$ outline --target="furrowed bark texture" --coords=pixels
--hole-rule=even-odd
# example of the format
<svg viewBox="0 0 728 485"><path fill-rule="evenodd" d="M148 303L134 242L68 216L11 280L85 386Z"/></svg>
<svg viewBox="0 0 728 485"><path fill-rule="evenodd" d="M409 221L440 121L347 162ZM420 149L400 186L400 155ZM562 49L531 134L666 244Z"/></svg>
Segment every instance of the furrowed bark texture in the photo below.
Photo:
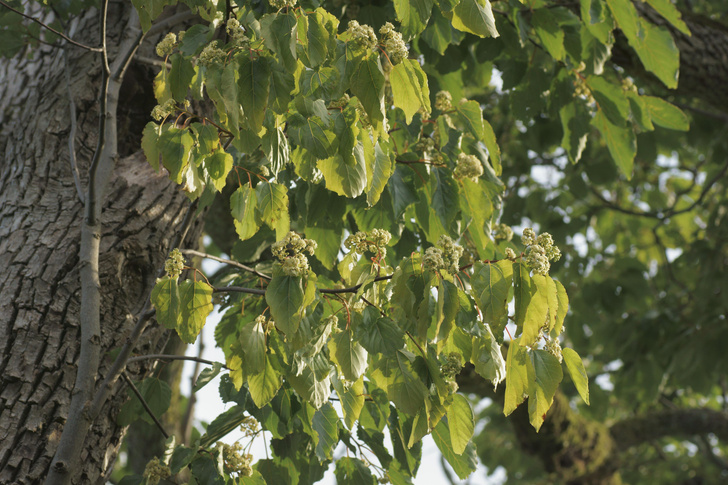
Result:
<svg viewBox="0 0 728 485"><path fill-rule="evenodd" d="M80 339L79 322L80 287L78 258L83 209L74 185L66 142L70 128L69 106L61 48L42 48L30 59L22 55L12 60L0 60L0 78L9 81L0 85L0 297L0 483L37 483L46 475L65 422L78 364ZM177 231L190 203L165 175L155 173L140 153L120 159L103 202L100 256L102 347L104 351L97 385L113 359L107 354L124 342L153 285L157 269L163 265L169 239ZM70 52L73 92L78 113L77 154L83 187L98 133L97 101L100 76L100 56L73 48ZM74 483L98 483L115 459L123 430L115 424L115 416L127 395L120 384L92 427L86 440L81 469L75 470ZM75 23L78 38L93 46L97 35L97 13L93 10ZM116 45L129 8L118 4L110 8L110 46ZM137 352L161 350L166 334L154 323L145 333ZM195 241L200 229L196 225L186 240ZM123 100L128 105L141 97ZM142 126L130 128L141 132ZM143 373L145 368L133 367Z"/></svg>

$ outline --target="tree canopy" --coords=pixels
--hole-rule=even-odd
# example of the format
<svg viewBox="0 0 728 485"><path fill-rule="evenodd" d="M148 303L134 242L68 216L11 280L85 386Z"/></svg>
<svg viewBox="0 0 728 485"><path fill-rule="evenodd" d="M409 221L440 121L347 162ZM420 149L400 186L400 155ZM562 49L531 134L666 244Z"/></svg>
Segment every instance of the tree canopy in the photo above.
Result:
<svg viewBox="0 0 728 485"><path fill-rule="evenodd" d="M144 474L124 477L122 484L153 483L181 472L193 483L302 484L317 482L331 466L339 484L411 483L421 462L421 439L429 433L459 479L471 475L479 458L491 471L501 465L518 484L552 480L571 483L687 483L701 466L712 467L699 483L719 483L728 468L724 463L726 368L725 277L727 230L725 188L728 106L725 94L701 89L701 77L711 76L710 42L728 41L721 2L509 0L269 1L133 0L140 31L161 34L152 89L157 103L141 133L141 148L152 167L167 174L189 198L212 240L205 253L174 247L150 297L146 316L194 344L215 304L224 315L214 335L227 360L203 371L194 392L218 392L230 409L213 419L195 442L169 437L166 454L150 462ZM66 22L95 3L78 0L53 6L57 23L17 22L17 12L3 9L0 51L11 58L27 43L54 43ZM150 376L118 414L121 425L160 415L170 404L169 384ZM271 434L271 457L253 462L242 446L218 443L240 425L252 439L262 430ZM225 269L207 276L186 262L200 254L227 263ZM126 59L109 58L104 46L100 53L109 68L104 83L121 83ZM86 198L88 226L95 225L95 195L90 188ZM472 394L494 400L480 415L474 413ZM342 442L348 456L334 460L333 451ZM223 373L218 391L203 386ZM178 14L181 24L163 23ZM23 11L21 1L5 5Z"/></svg>

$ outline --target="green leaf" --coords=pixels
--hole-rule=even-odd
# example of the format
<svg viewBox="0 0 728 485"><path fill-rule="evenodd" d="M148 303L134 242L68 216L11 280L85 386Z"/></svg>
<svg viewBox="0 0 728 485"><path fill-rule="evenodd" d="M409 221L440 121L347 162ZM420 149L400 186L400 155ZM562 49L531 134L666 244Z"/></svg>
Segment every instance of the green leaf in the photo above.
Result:
<svg viewBox="0 0 728 485"><path fill-rule="evenodd" d="M184 58L180 53L176 53L171 56L171 68L169 72L168 79L170 86L172 97L178 102L183 103L190 88L190 85L195 74L195 69L190 59Z"/></svg>
<svg viewBox="0 0 728 485"><path fill-rule="evenodd" d="M300 374L296 375L292 373L287 375L287 380L300 397L307 401L317 409L326 403L331 393L330 385L330 378L327 377L321 380L317 380L313 371L306 365Z"/></svg>
<svg viewBox="0 0 728 485"><path fill-rule="evenodd" d="M394 0L394 6L398 19L401 24L401 32L405 40L409 39L422 32L427 24L429 19L433 4L433 0Z"/></svg>
<svg viewBox="0 0 728 485"><path fill-rule="evenodd" d="M240 332L239 342L244 354L244 371L249 375L262 373L265 369L266 363L266 339L264 323L253 321L244 326Z"/></svg>
<svg viewBox="0 0 728 485"><path fill-rule="evenodd" d="M510 344L508 348L508 353L506 361L506 386L504 402L504 415L508 417L525 399L529 386L529 371L530 361L526 347L521 347L519 339L514 339Z"/></svg>
<svg viewBox="0 0 728 485"><path fill-rule="evenodd" d="M599 130L607 146L612 157L620 171L630 180L632 176L634 159L636 154L636 138L631 127L620 127L612 124L602 110L599 109L591 124Z"/></svg>
<svg viewBox="0 0 728 485"><path fill-rule="evenodd" d="M337 143L334 133L327 129L327 125L317 116L312 116L305 118L298 114L290 117L288 121L288 128L287 132L295 144L304 148L314 156L321 160L329 158L336 154Z"/></svg>
<svg viewBox="0 0 728 485"><path fill-rule="evenodd" d="M197 453L197 450L193 448L189 448L179 444L173 451L169 465L172 475L175 475L188 466L195 457Z"/></svg>
<svg viewBox="0 0 728 485"><path fill-rule="evenodd" d="M241 241L244 241L254 236L258 231L260 227L260 221L257 214L257 198L256 191L252 189L247 185L243 185L236 190L231 196L230 202L233 221L236 231Z"/></svg>
<svg viewBox="0 0 728 485"><path fill-rule="evenodd" d="M472 337L473 344L470 359L474 366L477 373L484 378L491 381L495 388L506 376L506 363L502 355L501 349L491 331L486 325L486 333L481 337Z"/></svg>
<svg viewBox="0 0 728 485"><path fill-rule="evenodd" d="M357 381L367 367L367 351L354 339L352 330L350 328L335 335L329 342L329 348L332 356L335 360L332 359L342 373L346 380L351 381Z"/></svg>
<svg viewBox="0 0 728 485"><path fill-rule="evenodd" d="M560 281L554 280L556 286L557 298L557 303L556 322L551 333L553 337L558 336L562 330L564 320L568 311L569 301L568 296L564 287Z"/></svg>
<svg viewBox="0 0 728 485"><path fill-rule="evenodd" d="M612 40L612 31L614 24L613 20L606 5L603 0L580 0L581 12L581 16L583 24L583 28L587 31L602 44L610 44Z"/></svg>
<svg viewBox="0 0 728 485"><path fill-rule="evenodd" d="M255 133L259 133L262 126L268 104L271 72L267 57L259 57L255 59L247 57L243 57L240 61L238 86L239 86L238 96L246 118L248 127Z"/></svg>
<svg viewBox="0 0 728 485"><path fill-rule="evenodd" d="M586 108L582 103L576 100L564 106L559 112L563 132L562 145L568 156L571 163L575 164L579 161L586 146L588 135L590 131L589 124L591 118Z"/></svg>
<svg viewBox="0 0 728 485"><path fill-rule="evenodd" d="M181 304L177 278L171 278L167 276L158 280L151 293L150 299L152 304L156 310L155 316L158 322L168 329L175 329L181 324Z"/></svg>
<svg viewBox="0 0 728 485"><path fill-rule="evenodd" d="M340 113L335 116L334 131L338 144L338 153L333 157L318 162L317 166L322 173L326 182L326 187L340 195L352 198L359 196L365 190L367 180L365 155L363 145L358 140L359 131L357 127L358 117L355 109L350 104ZM368 133L364 132L362 136L369 137Z"/></svg>
<svg viewBox="0 0 728 485"><path fill-rule="evenodd" d="M380 317L376 310L372 311L365 311L364 316L363 323L356 328L357 338L363 347L371 353L392 356L404 346L404 333L400 327L388 317Z"/></svg>
<svg viewBox="0 0 728 485"><path fill-rule="evenodd" d="M336 461L335 473L336 479L338 485L374 485L378 482L371 473L368 466L364 464L361 460L355 458L343 457Z"/></svg>
<svg viewBox="0 0 728 485"><path fill-rule="evenodd" d="M285 168L290 159L290 149L288 139L280 127L275 127L267 130L262 139L262 148L265 155L269 162L274 178L279 172Z"/></svg>
<svg viewBox="0 0 728 485"><path fill-rule="evenodd" d="M209 446L213 444L230 433L236 430L248 416L245 407L241 405L236 405L217 416L207 427L205 435L200 440L200 445L204 447Z"/></svg>
<svg viewBox="0 0 728 485"><path fill-rule="evenodd" d="M522 333L520 340L524 345L531 345L539 341L541 334L541 328L546 324L551 322L549 309L549 303L556 303L555 287L549 285L550 277L538 274L534 274L529 283L530 298L524 314L523 322L517 322L517 325L523 324ZM553 310L554 318L556 309L554 306ZM526 280L522 280L524 285Z"/></svg>
<svg viewBox="0 0 728 485"><path fill-rule="evenodd" d="M432 432L433 440L443 456L452 467L455 472L460 479L465 479L477 468L477 457L474 446L470 443L465 447L464 451L460 454L455 453L451 440L451 432L449 428L449 423L447 418L443 418L437 425Z"/></svg>
<svg viewBox="0 0 728 485"><path fill-rule="evenodd" d="M382 193L386 187L389 180L394 170L394 162L393 155L390 151L383 149L379 142L374 147L374 162L370 170L368 164L367 169L367 175L368 185L366 190L367 202L370 206L374 206L380 199ZM364 134L361 138L368 138L368 134Z"/></svg>
<svg viewBox="0 0 728 485"><path fill-rule="evenodd" d="M647 3L681 32L690 37L691 32L681 17L681 13L673 3L669 0L646 0Z"/></svg>
<svg viewBox="0 0 728 485"><path fill-rule="evenodd" d="M297 48L298 56L307 67L312 69L324 63L328 55L329 44L336 32L336 26L338 23L334 17L320 8L307 15L302 15L298 16L298 31L297 36L298 44Z"/></svg>
<svg viewBox="0 0 728 485"><path fill-rule="evenodd" d="M467 398L458 393L452 395L453 400L447 411L447 418L450 434L450 439L454 453L461 456L470 442L474 432L474 418L472 408Z"/></svg>
<svg viewBox="0 0 728 485"><path fill-rule="evenodd" d="M456 316L460 308L459 290L454 284L446 280L441 280L437 293L436 333L439 340L445 340L453 327Z"/></svg>
<svg viewBox="0 0 728 485"><path fill-rule="evenodd" d="M193 388L192 392L197 392L201 389L206 385L219 374L223 367L223 364L219 362L214 362L212 367L208 367L202 370L199 375L197 379Z"/></svg>
<svg viewBox="0 0 728 485"><path fill-rule="evenodd" d="M404 111L407 124L411 123L413 115L421 108L428 112L431 112L429 87L426 76L420 65L416 60L410 59L405 59L393 68L389 75L393 98L395 106L400 108Z"/></svg>
<svg viewBox="0 0 728 485"><path fill-rule="evenodd" d="M262 372L248 377L248 388L253 401L258 408L262 408L274 398L278 391L282 382L282 378L279 372L275 370L271 363L271 357L266 355L265 362L265 366Z"/></svg>
<svg viewBox="0 0 728 485"><path fill-rule="evenodd" d="M266 290L266 301L270 307L272 316L276 325L283 333L287 335L296 331L301 317L300 311L304 301L304 296L303 281L301 277L288 276L279 269L274 271L273 276Z"/></svg>
<svg viewBox="0 0 728 485"><path fill-rule="evenodd" d="M169 171L170 179L178 183L182 183L184 173L190 160L191 151L194 141L188 130L171 127L160 136L159 141L159 149L161 153L163 166Z"/></svg>
<svg viewBox="0 0 728 485"><path fill-rule="evenodd" d="M606 81L603 77L595 76L588 76L586 82L599 108L613 125L624 127L630 113L629 103L624 91L621 87Z"/></svg>
<svg viewBox="0 0 728 485"><path fill-rule="evenodd" d="M137 384L137 389L148 406L154 416L158 418L166 412L170 405L172 392L170 386L165 382L154 377L150 377ZM123 426L127 426L138 419L141 419L150 424L154 424L153 420L145 409L137 396L129 388L128 392L131 397L130 401L127 401L122 408L117 419L118 423Z"/></svg>
<svg viewBox="0 0 728 485"><path fill-rule="evenodd" d="M459 4L452 10L452 24L456 29L482 37L498 37L499 34L496 28L494 16L492 10L490 0L461 0Z"/></svg>
<svg viewBox="0 0 728 485"><path fill-rule="evenodd" d="M488 152L490 162L495 172L495 175L500 176L502 172L502 166L500 148L497 143L496 137L493 128L487 120L483 120L483 137L481 141L484 143Z"/></svg>
<svg viewBox="0 0 728 485"><path fill-rule="evenodd" d="M559 384L563 378L563 373L558 358L544 350L535 350L530 352L530 365L527 366L529 377L529 385L528 390L529 400L528 404L530 421L532 425L538 432L545 418L546 413L551 406L554 396Z"/></svg>
<svg viewBox="0 0 728 485"><path fill-rule="evenodd" d="M255 188L257 203L257 214L261 221L277 232L276 233L277 240L283 239L289 230L290 224L288 209L288 200L287 189L285 185L274 183L263 182L258 184Z"/></svg>
<svg viewBox="0 0 728 485"><path fill-rule="evenodd" d="M317 435L317 441L315 451L316 455L320 461L331 460L333 457L333 450L334 446L339 440L338 432L339 418L337 412L330 403L326 403L314 413L312 423L312 427Z"/></svg>
<svg viewBox="0 0 728 485"><path fill-rule="evenodd" d="M265 15L260 19L261 31L263 34L266 46L278 56L286 70L293 73L296 69L297 52L296 54L297 21L294 12L284 13L280 12L276 14Z"/></svg>
<svg viewBox="0 0 728 485"><path fill-rule="evenodd" d="M369 118L370 123L375 133L383 134L384 128L384 115L385 111L384 102L384 91L385 79L380 66L379 55L374 53L369 53L360 63L356 72L352 77L350 87L351 91L360 101Z"/></svg>
<svg viewBox="0 0 728 485"><path fill-rule="evenodd" d="M686 115L679 108L660 98L649 96L640 96L640 99L644 100L651 119L654 123L665 128L682 131L689 131L689 121Z"/></svg>
<svg viewBox="0 0 728 485"><path fill-rule="evenodd" d="M212 287L204 282L185 280L179 286L181 309L181 320L177 328L177 332L183 341L190 344L194 343L197 337L204 326L207 317L213 309L212 298Z"/></svg>
<svg viewBox="0 0 728 485"><path fill-rule="evenodd" d="M339 379L334 379L334 385L337 393L341 401L341 405L344 416L344 422L348 429L352 429L356 421L358 420L365 403L365 394L363 378L360 378L347 389L344 388Z"/></svg>
<svg viewBox="0 0 728 485"><path fill-rule="evenodd" d="M196 139L198 146L198 150L199 154L204 155L210 154L220 146L220 140L217 128L210 124L192 123L191 128L196 135Z"/></svg>
<svg viewBox="0 0 728 485"><path fill-rule="evenodd" d="M205 158L204 163L209 175L212 180L216 190L220 193L225 186L227 176L232 169L233 163L233 157L228 153L220 149L219 149L210 156Z"/></svg>
<svg viewBox="0 0 728 485"><path fill-rule="evenodd" d="M434 9L432 12L429 25L423 32L420 37L426 44L441 55L444 55L445 51L453 41L453 33L450 21L441 14L439 9Z"/></svg>
<svg viewBox="0 0 728 485"><path fill-rule="evenodd" d="M159 149L159 126L155 123L150 121L145 127L143 131L141 145L146 158L149 164L153 167L155 171L159 172L159 158L160 154Z"/></svg>
<svg viewBox="0 0 728 485"><path fill-rule="evenodd" d="M563 60L565 55L564 42L564 32L554 16L548 8L541 8L532 11L531 25L546 51L556 60Z"/></svg>
<svg viewBox="0 0 728 485"><path fill-rule="evenodd" d="M466 128L469 133L478 141L484 141L485 137L485 131L482 110L478 102L470 100L464 103L460 103L455 106L455 110L459 116L459 118Z"/></svg>
<svg viewBox="0 0 728 485"><path fill-rule="evenodd" d="M471 293L483 315L483 321L490 324L496 328L502 330L507 322L508 314L507 301L513 278L513 263L507 260L502 260L495 263L487 263L475 262L473 269L473 276L471 280L472 289Z"/></svg>
<svg viewBox="0 0 728 485"><path fill-rule="evenodd" d="M412 416L416 415L419 410L424 407L427 396L427 389L422 381L414 371L410 360L402 351L398 350L393 357L381 358L371 374L378 386L386 389L389 399L394 402L398 409Z"/></svg>
<svg viewBox="0 0 728 485"><path fill-rule="evenodd" d="M231 132L236 133L239 125L240 105L238 98L238 87L236 82L237 70L237 64L233 62L228 64L222 68L218 66L207 68L205 76L205 86L207 94L213 102L221 121Z"/></svg>
<svg viewBox="0 0 728 485"><path fill-rule="evenodd" d="M588 405L590 404L589 397L589 393L588 378L581 358L572 348L562 348L562 356L568 372L577 390L585 403Z"/></svg>

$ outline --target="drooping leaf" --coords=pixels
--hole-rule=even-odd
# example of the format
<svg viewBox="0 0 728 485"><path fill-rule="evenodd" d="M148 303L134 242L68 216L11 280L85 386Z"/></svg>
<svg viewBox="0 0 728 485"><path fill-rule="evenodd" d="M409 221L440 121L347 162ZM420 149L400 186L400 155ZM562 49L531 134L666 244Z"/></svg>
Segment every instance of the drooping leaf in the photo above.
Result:
<svg viewBox="0 0 728 485"><path fill-rule="evenodd" d="M428 112L431 112L430 101L430 94L426 76L417 60L405 59L394 67L389 75L389 79L395 106L400 108L404 111L406 122L411 123L413 115L421 108Z"/></svg>
<svg viewBox="0 0 728 485"><path fill-rule="evenodd" d="M456 454L451 439L448 419L442 419L437 425L432 432L432 436L435 443L443 456L452 467L459 478L464 479L470 475L476 469L477 463L477 459L474 446L469 443L461 454Z"/></svg>
<svg viewBox="0 0 728 485"><path fill-rule="evenodd" d="M562 356L568 372L579 394L587 405L590 405L589 396L588 378L582 360L576 352L570 348L562 348Z"/></svg>
<svg viewBox="0 0 728 485"><path fill-rule="evenodd" d="M314 413L312 423L312 427L317 434L318 439L315 450L316 455L319 461L329 460L333 458L333 447L339 441L338 428L340 420L336 411L330 403L326 403Z"/></svg>
<svg viewBox="0 0 728 485"><path fill-rule="evenodd" d="M490 0L461 0L452 12L452 24L456 29L483 37L497 37L500 35L497 30L495 23L495 19L492 10Z"/></svg>
<svg viewBox="0 0 728 485"><path fill-rule="evenodd" d="M563 373L557 357L544 350L535 350L530 352L530 360L527 366L529 383L528 390L529 400L528 404L530 421L533 427L538 431L543 423L545 418L546 413L551 406L557 388L563 377Z"/></svg>
<svg viewBox="0 0 728 485"><path fill-rule="evenodd" d="M203 327L209 314L213 310L212 299L212 287L204 282L186 280L179 284L179 291L181 308L179 325L177 327L177 331L181 339L185 342L190 344L195 342L196 338L199 334Z"/></svg>
<svg viewBox="0 0 728 485"><path fill-rule="evenodd" d="M474 432L474 420L472 408L467 398L460 394L454 394L452 402L448 408L447 414L447 418L450 434L450 439L454 453L461 456L470 442Z"/></svg>
<svg viewBox="0 0 728 485"><path fill-rule="evenodd" d="M244 57L240 60L238 87L239 101L242 106L249 128L255 133L259 132L263 123L265 113L268 103L271 71L269 65L268 59L264 57L259 57L255 59L248 57Z"/></svg>
<svg viewBox="0 0 728 485"><path fill-rule="evenodd" d="M620 171L629 179L632 177L634 160L637 148L636 143L636 138L632 129L630 126L624 127L614 125L608 118L600 108L592 121L592 125L598 129L612 157Z"/></svg>

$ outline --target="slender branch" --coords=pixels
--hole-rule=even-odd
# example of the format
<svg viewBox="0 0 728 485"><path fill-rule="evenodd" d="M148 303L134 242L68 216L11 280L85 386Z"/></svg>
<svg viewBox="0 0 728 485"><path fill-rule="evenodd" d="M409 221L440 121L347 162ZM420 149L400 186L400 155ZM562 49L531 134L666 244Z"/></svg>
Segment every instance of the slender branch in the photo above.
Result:
<svg viewBox="0 0 728 485"><path fill-rule="evenodd" d="M226 287L213 287L213 293L243 293L264 296L267 290L262 289L250 288L234 286L228 286Z"/></svg>
<svg viewBox="0 0 728 485"><path fill-rule="evenodd" d="M166 440L170 437L151 409L143 397L138 389L125 372L122 372L121 377L125 380L141 403L147 413L152 419Z"/></svg>
<svg viewBox="0 0 728 485"><path fill-rule="evenodd" d="M107 29L108 7L108 0L102 0L102 7L100 15L101 25L100 37L102 53L103 64L107 75L111 73L109 66L107 44Z"/></svg>
<svg viewBox="0 0 728 485"><path fill-rule="evenodd" d="M71 80L70 67L67 49L63 49L63 53L66 83L69 102L70 120L71 124L68 142L69 152L69 158L73 179L79 199L83 205L85 201L80 179L80 174L78 169L76 156L75 143L77 124L76 107L71 88Z"/></svg>
<svg viewBox="0 0 728 485"><path fill-rule="evenodd" d="M327 294L354 293L357 292L363 284L359 284L352 287L339 289L324 289L318 290L322 293ZM392 279L393 275L387 275L385 276L376 277L373 281L376 282L388 280Z"/></svg>
<svg viewBox="0 0 728 485"><path fill-rule="evenodd" d="M216 261L222 263L237 267L253 274L259 277L267 280L271 280L271 276L261 273L254 269L248 266L233 260L221 258L202 252L190 249L186 249L181 251L182 253L187 255L200 257Z"/></svg>
<svg viewBox="0 0 728 485"><path fill-rule="evenodd" d="M44 28L52 32L65 40L69 43L87 50L93 52L102 52L102 48L98 47L90 47L75 41L69 37L44 23L43 22L16 9L12 7L5 2L0 0L0 5L1 5L10 10L21 16L30 20L38 24Z"/></svg>
<svg viewBox="0 0 728 485"><path fill-rule="evenodd" d="M217 362L204 359L198 357L181 355L165 354L151 354L139 356L131 357L126 361L127 365L134 362L138 362L148 360L165 360L170 361L174 360L189 361L196 362L209 365L213 365L217 363ZM228 368L223 363L222 367L226 369Z"/></svg>
<svg viewBox="0 0 728 485"><path fill-rule="evenodd" d="M185 444L189 442L191 438L192 423L197 396L195 392L193 391L199 375L199 369L204 349L204 340L200 337L198 348L198 358L195 363L190 379L190 395L182 421L182 425L181 436L183 437Z"/></svg>

